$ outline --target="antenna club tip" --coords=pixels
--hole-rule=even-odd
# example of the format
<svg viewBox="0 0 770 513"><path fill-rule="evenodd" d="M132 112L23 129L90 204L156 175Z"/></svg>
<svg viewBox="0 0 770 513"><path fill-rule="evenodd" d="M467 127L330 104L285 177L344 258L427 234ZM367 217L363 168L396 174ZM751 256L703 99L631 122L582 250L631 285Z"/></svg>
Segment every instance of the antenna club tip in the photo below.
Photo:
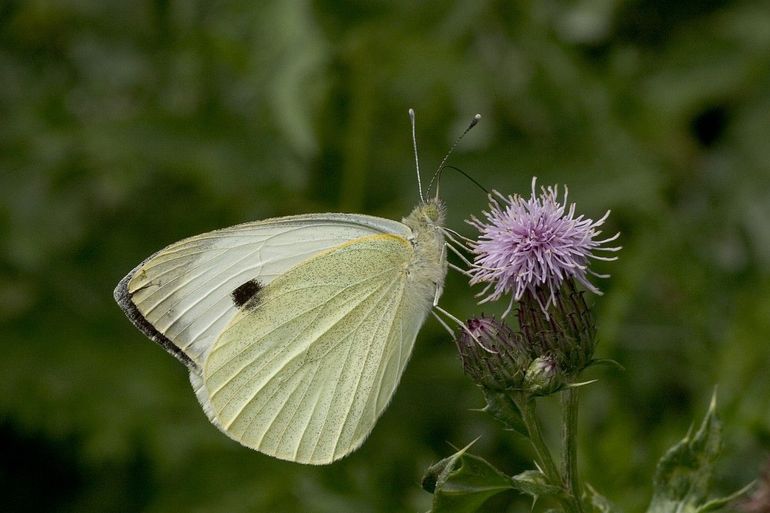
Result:
<svg viewBox="0 0 770 513"><path fill-rule="evenodd" d="M482 114L478 113L474 116L474 120L478 121L479 120L483 117L480 115Z"/></svg>
<svg viewBox="0 0 770 513"><path fill-rule="evenodd" d="M413 108L409 108L408 111L408 115L409 113L410 118L414 119L415 115L415 112Z"/></svg>

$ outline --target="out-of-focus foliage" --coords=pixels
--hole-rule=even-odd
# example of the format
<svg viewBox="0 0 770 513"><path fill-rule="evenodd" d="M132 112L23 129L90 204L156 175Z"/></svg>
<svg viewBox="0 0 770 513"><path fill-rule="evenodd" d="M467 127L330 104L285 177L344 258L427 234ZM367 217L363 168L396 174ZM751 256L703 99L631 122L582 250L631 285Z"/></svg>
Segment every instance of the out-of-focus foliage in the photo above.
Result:
<svg viewBox="0 0 770 513"><path fill-rule="evenodd" d="M595 488L626 511L641 511L649 501L655 462L705 406L714 383L719 383L726 442L714 493L729 492L754 478L770 446L770 63L770 8L762 1L581 0L494 1L226 1L7 0L0 10L0 511L388 512L429 510L432 497L418 486L423 469L481 435L473 450L511 476L531 466L524 444L484 415L468 411L483 404L480 394L464 377L453 344L435 322L428 320L394 401L362 449L331 467L309 467L277 461L242 448L211 427L196 402L182 366L130 326L110 297L115 283L142 258L182 237L247 220L312 211L356 211L398 219L417 201L406 108L416 108L422 165L430 171L475 112L483 113L482 123L463 141L451 161L486 185L508 193L527 192L532 174L543 184L566 182L581 211L595 217L612 208L607 234L622 231L621 261L596 267L613 275L595 301L600 341L596 356L621 361L627 371L594 370L599 383L586 388L581 424L582 473ZM440 183L451 227L466 232L462 219L482 208L485 198L459 175L448 171ZM478 313L464 279L452 275L442 305L462 318ZM523 511L529 500L510 492L491 499L487 511Z"/></svg>

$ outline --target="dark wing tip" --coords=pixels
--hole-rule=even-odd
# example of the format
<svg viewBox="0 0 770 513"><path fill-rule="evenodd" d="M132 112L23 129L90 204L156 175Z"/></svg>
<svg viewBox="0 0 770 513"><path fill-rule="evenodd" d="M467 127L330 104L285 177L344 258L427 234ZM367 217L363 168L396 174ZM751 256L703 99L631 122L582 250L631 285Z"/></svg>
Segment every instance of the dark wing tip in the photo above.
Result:
<svg viewBox="0 0 770 513"><path fill-rule="evenodd" d="M114 290L114 299L132 324L146 336L163 347L169 353L191 370L199 371L198 367L194 361L188 356L168 338L157 330L142 314L132 300L132 295L128 289L129 282L141 265L130 272L119 282Z"/></svg>

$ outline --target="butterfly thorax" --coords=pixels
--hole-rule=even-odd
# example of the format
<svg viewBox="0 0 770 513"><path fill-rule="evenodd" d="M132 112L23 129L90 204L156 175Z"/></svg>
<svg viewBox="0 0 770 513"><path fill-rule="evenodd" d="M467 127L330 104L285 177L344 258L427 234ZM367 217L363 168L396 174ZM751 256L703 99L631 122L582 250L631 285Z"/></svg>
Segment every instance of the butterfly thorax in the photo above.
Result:
<svg viewBox="0 0 770 513"><path fill-rule="evenodd" d="M402 222L412 230L411 242L415 253L408 270L409 278L417 287L431 289L430 294L426 290L422 296L437 297L441 294L447 270L445 254L445 241L443 231L445 216L445 208L440 199L431 199L417 206Z"/></svg>

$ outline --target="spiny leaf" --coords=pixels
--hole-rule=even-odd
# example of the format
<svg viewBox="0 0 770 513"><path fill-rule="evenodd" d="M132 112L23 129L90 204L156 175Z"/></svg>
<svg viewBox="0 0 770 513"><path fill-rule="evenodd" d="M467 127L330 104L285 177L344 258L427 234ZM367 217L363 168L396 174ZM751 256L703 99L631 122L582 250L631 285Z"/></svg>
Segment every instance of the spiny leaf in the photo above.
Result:
<svg viewBox="0 0 770 513"><path fill-rule="evenodd" d="M505 393L483 389L484 394L487 404L481 411L487 413L506 426L507 429L513 431L523 436L528 437L528 431L522 417L521 410L511 397Z"/></svg>
<svg viewBox="0 0 770 513"><path fill-rule="evenodd" d="M672 447L659 461L653 482L654 486L654 494L647 513L693 513L711 511L720 508L736 495L726 498L707 501L710 480L713 473L715 463L721 448L721 424L716 414L716 393L714 393L707 414L697 432L693 436L691 428L684 439Z"/></svg>
<svg viewBox="0 0 770 513"><path fill-rule="evenodd" d="M753 488L755 482L752 482L741 489L726 497L711 500L697 508L697 513L706 513L718 510L740 497Z"/></svg>
<svg viewBox="0 0 770 513"><path fill-rule="evenodd" d="M549 482L542 472L534 470L528 470L516 475L512 479L514 486L520 492L530 495L536 500L540 497L547 496L560 497L565 495L561 487L547 483Z"/></svg>
<svg viewBox="0 0 770 513"><path fill-rule="evenodd" d="M471 444L451 456L440 461L430 467L423 478L421 487L434 494L431 513L471 513L475 511L489 498L500 493L514 489L511 479L482 458L477 456L465 453Z"/></svg>

